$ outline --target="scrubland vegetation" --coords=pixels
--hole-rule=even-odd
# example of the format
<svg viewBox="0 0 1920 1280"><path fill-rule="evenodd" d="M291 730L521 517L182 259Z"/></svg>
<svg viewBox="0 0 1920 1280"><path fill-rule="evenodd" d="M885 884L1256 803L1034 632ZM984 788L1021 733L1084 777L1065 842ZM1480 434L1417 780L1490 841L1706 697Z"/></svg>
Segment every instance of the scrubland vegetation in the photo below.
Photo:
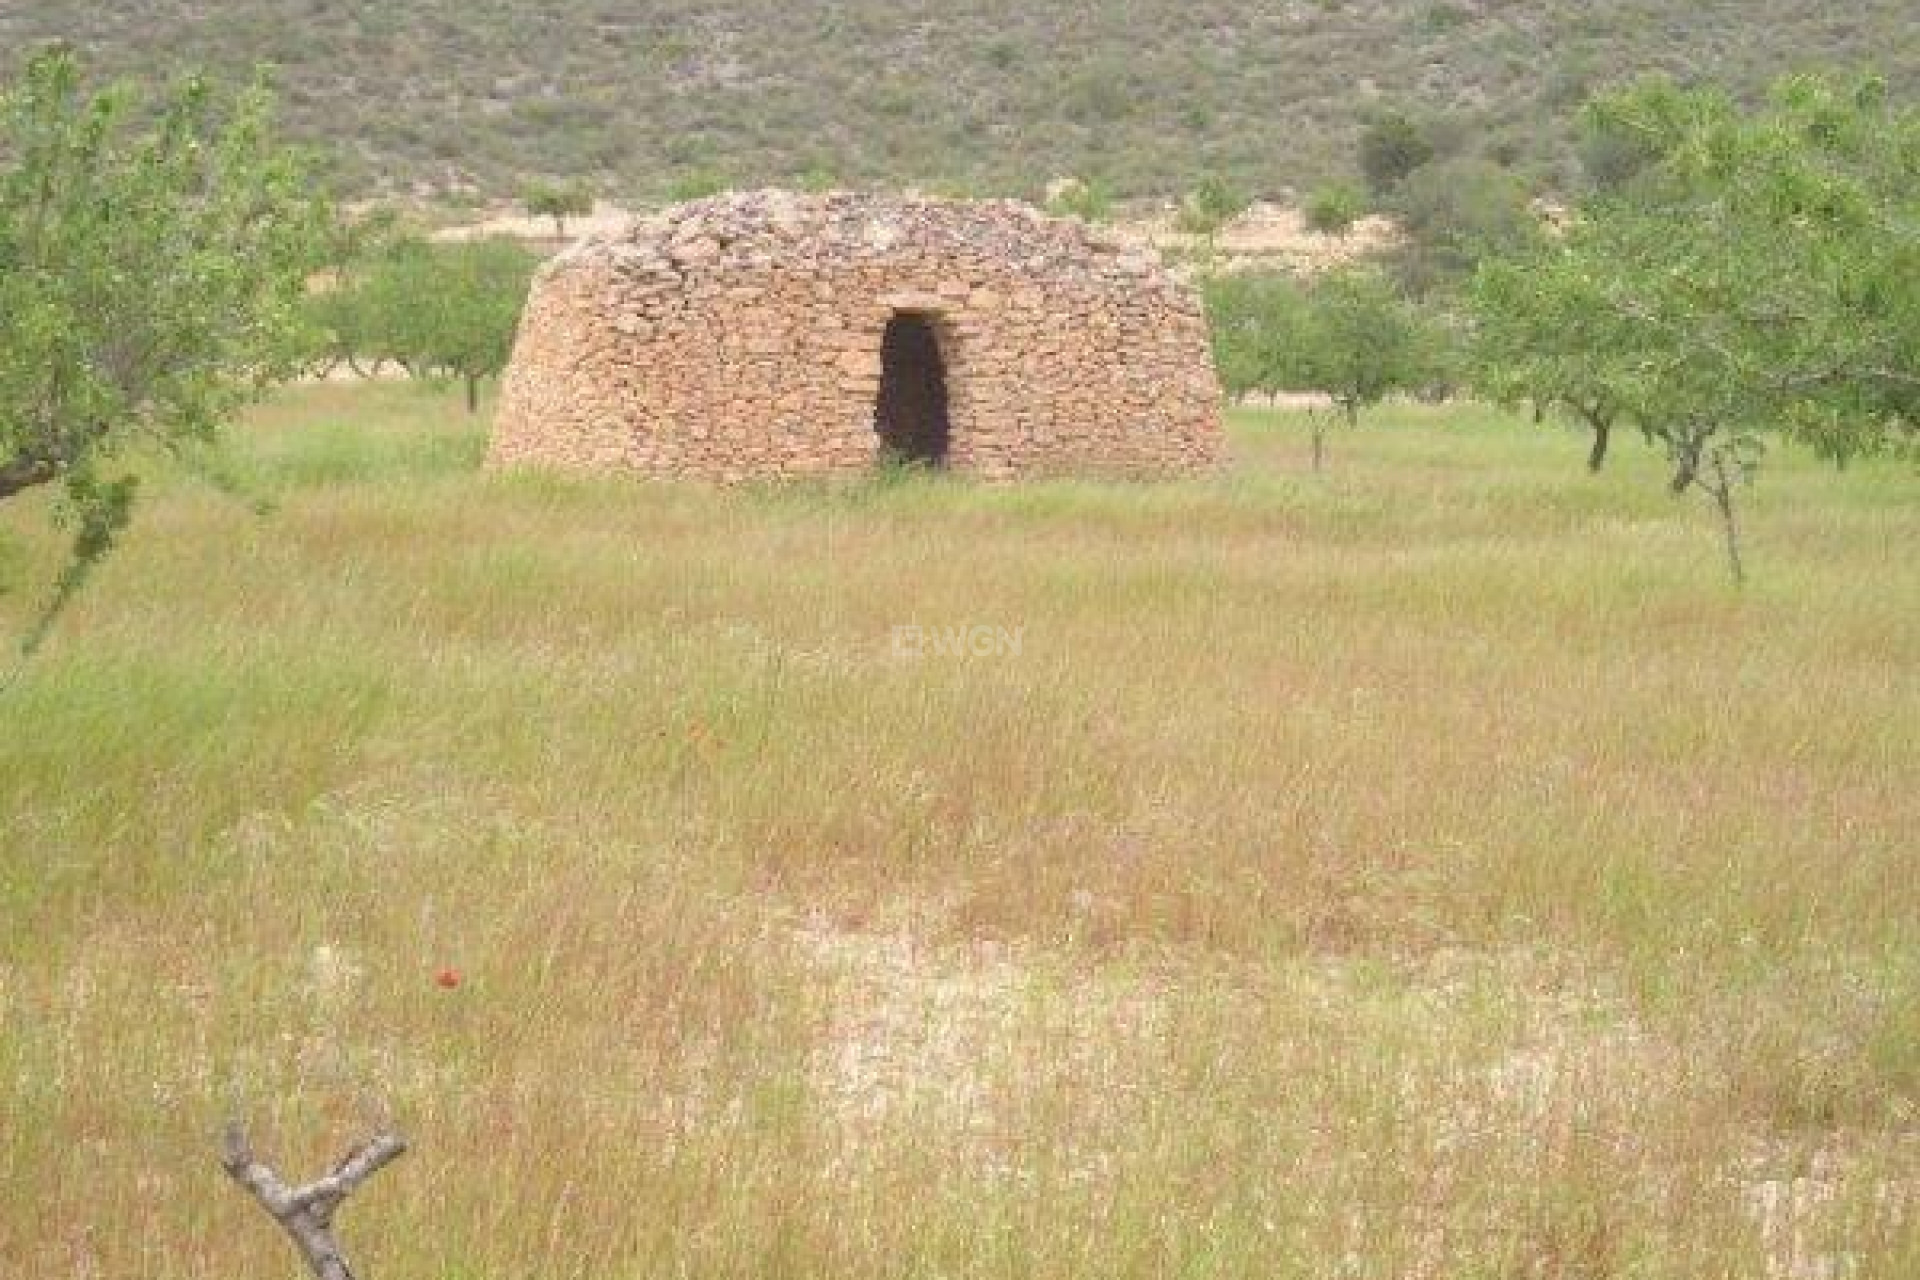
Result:
<svg viewBox="0 0 1920 1280"><path fill-rule="evenodd" d="M278 67L291 127L302 140L325 145L332 166L353 188L514 196L525 179L593 176L614 196L651 199L713 183L753 186L820 173L843 182L909 183L1031 198L1055 175L1102 177L1126 195L1167 196L1214 172L1270 196L1348 172L1351 143L1370 114L1402 109L1556 187L1578 181L1570 119L1589 93L1644 70L1758 92L1785 70L1874 63L1906 93L1920 83L1910 0L1820 5L1791 0L1315 0L1131 0L1127 3L1034 4L1003 0L864 0L798 7L770 0L612 5L602 0L553 0L536 6L456 0L220 0L144 0L140 4L39 0L0 7L0 49L55 37L78 41L109 73L161 76L181 69Z"/></svg>
<svg viewBox="0 0 1920 1280"><path fill-rule="evenodd" d="M142 524L0 706L0 1062L0 1269L22 1275L280 1275L285 1245L214 1169L212 1135L235 1113L292 1169L315 1169L349 1137L390 1118L417 1150L351 1205L343 1222L370 1276L1908 1276L1920 1261L1914 1102L1920 1087L1920 884L1915 877L1920 576L1910 470L1875 462L1839 474L1789 450L1754 499L1763 570L1743 592L1720 579L1704 510L1666 500L1661 457L1628 438L1605 474L1582 470L1583 439L1483 410L1389 407L1316 479L1297 415L1239 413L1230 473L1152 488L1065 481L997 490L921 477L735 493L611 478L479 474L483 432L451 399L402 385L309 388L278 398L233 433L235 476L278 507L268 518L182 477L152 476ZM897 628L998 628L1018 640L966 658L901 649ZM12 568L30 578L59 564L58 542L28 538Z"/></svg>

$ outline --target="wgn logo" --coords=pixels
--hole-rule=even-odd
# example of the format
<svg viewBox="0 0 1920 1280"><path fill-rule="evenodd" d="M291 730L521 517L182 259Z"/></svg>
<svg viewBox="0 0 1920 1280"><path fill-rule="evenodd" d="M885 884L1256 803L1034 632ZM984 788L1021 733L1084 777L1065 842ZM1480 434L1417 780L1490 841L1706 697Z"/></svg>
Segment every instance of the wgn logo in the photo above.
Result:
<svg viewBox="0 0 1920 1280"><path fill-rule="evenodd" d="M974 659L1011 658L1021 656L1025 629L976 624L940 627L925 627L915 624L894 626L891 635L891 647L894 658L915 660L933 658Z"/></svg>

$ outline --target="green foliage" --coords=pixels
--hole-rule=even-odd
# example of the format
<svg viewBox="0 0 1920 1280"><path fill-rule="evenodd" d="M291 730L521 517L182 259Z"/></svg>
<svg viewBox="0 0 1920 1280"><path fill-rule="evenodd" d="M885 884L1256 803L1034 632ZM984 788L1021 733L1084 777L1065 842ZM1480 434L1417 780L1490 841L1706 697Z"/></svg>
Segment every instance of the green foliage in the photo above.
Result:
<svg viewBox="0 0 1920 1280"><path fill-rule="evenodd" d="M1591 186L1603 192L1617 191L1658 164L1661 158L1661 139L1607 113L1588 111L1580 119L1577 137L1577 150L1583 174Z"/></svg>
<svg viewBox="0 0 1920 1280"><path fill-rule="evenodd" d="M1193 188L1181 202L1176 219L1177 228L1186 233L1210 238L1251 205L1251 196L1220 175L1209 175Z"/></svg>
<svg viewBox="0 0 1920 1280"><path fill-rule="evenodd" d="M729 185L724 176L710 169L699 168L686 171L674 179L667 191L668 199L674 202L685 202L716 195L727 190Z"/></svg>
<svg viewBox="0 0 1920 1280"><path fill-rule="evenodd" d="M1133 60L1116 57L1102 57L1078 68L1065 80L1062 98L1063 107L1070 119L1087 126L1105 127L1128 118L1146 94L1133 69Z"/></svg>
<svg viewBox="0 0 1920 1280"><path fill-rule="evenodd" d="M1072 178L1058 184L1047 200L1047 210L1058 216L1071 217L1090 223L1105 222L1112 214L1113 196L1110 186L1098 177L1087 179Z"/></svg>
<svg viewBox="0 0 1920 1280"><path fill-rule="evenodd" d="M1322 184L1309 193L1304 208L1306 223L1312 229L1323 234L1344 235L1367 211L1367 197L1365 192L1353 183L1342 180Z"/></svg>
<svg viewBox="0 0 1920 1280"><path fill-rule="evenodd" d="M478 383L502 371L508 360L537 259L516 242L502 238L443 244L414 240L399 242L372 267L360 288L363 313L371 318L368 338L374 357L392 360L416 377L456 379L465 385L469 410L478 411Z"/></svg>
<svg viewBox="0 0 1920 1280"><path fill-rule="evenodd" d="M363 376L376 373L384 360L379 353L378 317L369 306L365 284L368 272L410 234L393 211L385 209L341 217L330 225L324 239L323 271L310 285L302 302L307 336L307 372L325 377L344 366Z"/></svg>
<svg viewBox="0 0 1920 1280"><path fill-rule="evenodd" d="M1436 145L1427 127L1417 122L1403 111L1389 110L1377 115L1364 126L1359 138L1357 159L1359 167L1371 189L1378 195L1390 193L1408 176L1435 157Z"/></svg>
<svg viewBox="0 0 1920 1280"><path fill-rule="evenodd" d="M1412 303L1403 298L1387 276L1369 267L1353 267L1321 277L1310 286L1301 330L1297 380L1300 389L1326 393L1342 411L1350 425L1357 424L1359 413L1397 392L1414 392L1426 386L1438 370L1444 338L1436 323Z"/></svg>
<svg viewBox="0 0 1920 1280"><path fill-rule="evenodd" d="M527 185L522 194L522 202L530 215L537 217L547 217L553 220L556 237L566 237L566 218L590 214L594 206L594 197L591 188L583 182L558 182L550 180L538 180Z"/></svg>
<svg viewBox="0 0 1920 1280"><path fill-rule="evenodd" d="M1210 279L1205 290L1217 367L1226 393L1237 400L1254 393L1306 392L1323 394L1331 399L1349 425L1357 425L1361 411L1396 393L1422 391L1446 373L1448 334L1434 319L1399 294L1391 280L1377 269L1355 267L1305 283L1284 275L1230 275ZM1316 471L1324 464L1324 423L1317 415L1313 421L1313 458Z"/></svg>
<svg viewBox="0 0 1920 1280"><path fill-rule="evenodd" d="M1237 403L1252 394L1270 395L1300 388L1298 357L1306 300L1302 285L1292 275L1236 273L1208 277L1203 286L1216 366L1225 392Z"/></svg>
<svg viewBox="0 0 1920 1280"><path fill-rule="evenodd" d="M1508 407L1529 400L1537 410L1567 416L1593 431L1588 469L1600 471L1608 454L1612 429L1625 411L1616 376L1593 355L1632 340L1632 323L1605 304L1584 264L1562 244L1541 243L1529 254L1492 260L1480 267L1470 293L1474 320L1468 354L1470 376L1479 393Z"/></svg>
<svg viewBox="0 0 1920 1280"><path fill-rule="evenodd" d="M801 190L813 193L824 193L835 189L839 184L835 172L829 167L823 164L814 164L797 176L795 183Z"/></svg>
<svg viewBox="0 0 1920 1280"><path fill-rule="evenodd" d="M1563 238L1512 260L1484 265L1474 292L1482 375L1496 394L1564 405L1601 404L1605 414L1631 421L1666 450L1674 493L1700 489L1721 513L1732 574L1743 576L1733 498L1757 467L1769 431L1792 433L1835 462L1911 441L1920 418L1920 242L1912 218L1920 202L1920 112L1891 104L1882 82L1794 78L1780 83L1765 109L1744 113L1725 93L1651 81L1599 100L1590 108L1596 126L1658 157L1622 188L1591 199Z"/></svg>
<svg viewBox="0 0 1920 1280"><path fill-rule="evenodd" d="M1540 220L1530 209L1527 189L1512 173L1486 161L1455 156L1421 166L1399 183L1388 203L1405 233L1405 242L1394 256L1394 270L1403 288L1414 297L1449 292L1468 280L1480 259L1489 254L1514 254L1542 235Z"/></svg>
<svg viewBox="0 0 1920 1280"><path fill-rule="evenodd" d="M299 367L303 282L318 253L322 221L298 161L274 140L265 90L223 101L198 79L185 82L147 116L122 92L88 93L76 57L62 49L36 55L0 112L0 501L41 484L61 484L63 513L75 530L72 564L61 575L49 608L29 637L29 648L129 522L134 485L122 459L141 446L189 457L211 445L228 414Z"/></svg>

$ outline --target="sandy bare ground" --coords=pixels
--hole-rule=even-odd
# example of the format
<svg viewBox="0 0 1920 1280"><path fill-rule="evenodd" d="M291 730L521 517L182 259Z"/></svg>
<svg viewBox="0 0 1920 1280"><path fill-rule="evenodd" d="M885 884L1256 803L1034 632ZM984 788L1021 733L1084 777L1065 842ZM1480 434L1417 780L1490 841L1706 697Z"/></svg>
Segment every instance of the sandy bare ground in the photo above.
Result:
<svg viewBox="0 0 1920 1280"><path fill-rule="evenodd" d="M1340 236L1312 231L1300 209L1268 202L1256 202L1244 214L1227 224L1214 239L1212 249L1226 269L1283 268L1308 275L1393 247L1399 234L1390 219L1374 215L1361 220ZM1113 229L1125 238L1148 243L1164 252L1193 253L1206 247L1202 238L1177 231L1174 212L1170 207L1149 217L1117 220Z"/></svg>
<svg viewBox="0 0 1920 1280"><path fill-rule="evenodd" d="M461 241L498 237L521 239L548 252L557 252L577 238L617 232L635 217L633 211L601 200L590 214L565 219L566 235L557 235L553 218L529 216L512 205L498 206L483 213L474 221L443 228L435 232L433 238L442 241Z"/></svg>

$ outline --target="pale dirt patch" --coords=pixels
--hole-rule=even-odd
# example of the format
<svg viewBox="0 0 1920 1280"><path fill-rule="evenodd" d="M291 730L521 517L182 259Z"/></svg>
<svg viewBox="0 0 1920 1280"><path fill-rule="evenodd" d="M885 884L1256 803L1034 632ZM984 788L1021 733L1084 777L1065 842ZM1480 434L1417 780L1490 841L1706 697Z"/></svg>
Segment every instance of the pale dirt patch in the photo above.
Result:
<svg viewBox="0 0 1920 1280"><path fill-rule="evenodd" d="M476 220L442 228L434 232L432 238L437 241L454 242L503 237L528 241L530 247L556 253L576 239L592 236L617 234L630 224L635 216L629 209L604 201L597 201L591 214L567 216L565 237L556 234L553 219L546 216L531 216L511 205L495 206L483 212Z"/></svg>
<svg viewBox="0 0 1920 1280"><path fill-rule="evenodd" d="M1322 234L1309 227L1302 209L1260 200L1222 228L1212 242L1216 268L1229 271L1282 270L1305 275L1316 274L1395 247L1401 238L1394 221L1376 214L1360 219L1343 235ZM1194 253L1206 247L1205 239L1176 229L1177 211L1169 206L1145 217L1117 219L1112 228L1123 240L1150 245L1163 252Z"/></svg>
<svg viewBox="0 0 1920 1280"><path fill-rule="evenodd" d="M857 1148L883 1139L889 1130L994 1144L1020 1127L1022 1114L1039 1100L1069 1096L1086 1104L1074 1140L1096 1142L1111 1120L1146 1084L1135 1063L1165 1030L1166 994L1148 979L1078 973L1048 967L1019 945L983 941L957 946L933 946L906 932L842 931L816 920L797 929L793 940L827 987L827 1023L810 1068L810 1087L843 1144ZM999 1160L982 1151L990 1168Z"/></svg>
<svg viewBox="0 0 1920 1280"><path fill-rule="evenodd" d="M822 981L827 1017L809 1066L809 1088L841 1161L856 1162L902 1143L932 1149L998 1179L1030 1176L1031 1130L1042 1133L1075 1182L1117 1177L1146 1102L1168 1087L1169 1042L1180 1024L1176 978L1076 969L1020 943L932 944L909 930L845 930L815 919L794 930L791 940ZM1266 1047L1311 1096L1395 1043L1403 1022L1431 1028L1435 1051L1399 1061L1385 1091L1403 1102L1437 1201L1404 1204L1400 1226L1418 1241L1406 1259L1410 1276L1444 1276L1474 1241L1514 1229L1504 1218L1474 1225L1474 1182L1490 1177L1503 1184L1502 1203L1529 1201L1516 1182L1532 1169L1567 1169L1553 1153L1569 1142L1599 1140L1613 1170L1648 1199L1634 1212L1656 1215L1678 1189L1662 1184L1670 1157L1660 1126L1686 1112L1683 1100L1703 1086L1699 1064L1641 1024L1618 994L1545 982L1524 954L1443 959L1409 986L1385 996L1341 960L1305 961L1284 984L1222 992L1228 1001L1279 1003L1298 1032ZM1825 1148L1809 1160L1777 1143L1758 1140L1708 1178L1728 1219L1753 1224L1767 1280L1844 1280L1860 1272L1860 1258L1845 1247L1849 1206L1867 1188L1876 1215L1906 1221L1915 1209L1915 1187L1874 1175L1854 1153ZM1498 990L1518 1002L1488 1025L1477 1010ZM1311 1123L1333 1099L1324 1095L1302 1114L1266 1117L1277 1124ZM1337 1163L1346 1153L1308 1137L1303 1150ZM1317 1037L1342 1024L1371 1028L1321 1045Z"/></svg>
<svg viewBox="0 0 1920 1280"><path fill-rule="evenodd" d="M1756 1143L1753 1152L1734 1173L1745 1213L1762 1234L1767 1280L1845 1280L1860 1273L1861 1255L1848 1245L1847 1216L1862 1210L1899 1226L1910 1226L1920 1211L1920 1183L1910 1177L1893 1177L1866 1167L1860 1154L1841 1141L1831 1139L1809 1154L1777 1140ZM1864 1191L1868 1204L1848 1206L1849 1195L1858 1200ZM1920 1135L1908 1135L1907 1144L1920 1149Z"/></svg>

